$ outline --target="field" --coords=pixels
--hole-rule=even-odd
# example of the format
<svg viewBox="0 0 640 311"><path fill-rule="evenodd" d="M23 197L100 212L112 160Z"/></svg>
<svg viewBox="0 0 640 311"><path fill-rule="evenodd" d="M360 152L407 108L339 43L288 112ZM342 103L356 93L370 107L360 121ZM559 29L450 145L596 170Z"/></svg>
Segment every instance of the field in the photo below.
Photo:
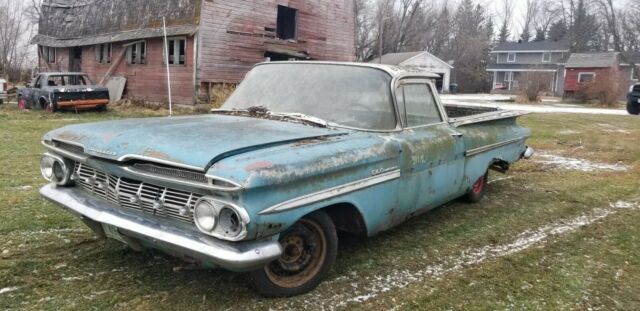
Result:
<svg viewBox="0 0 640 311"><path fill-rule="evenodd" d="M76 219L41 198L37 189L45 183L39 173L40 139L45 132L69 124L135 116L144 117L164 113L145 111L46 115L40 112L22 112L4 105L0 112L0 310L79 310L102 309L129 310L267 310L271 309L442 310L568 310L640 310L640 117L552 114L529 115L520 120L535 131L530 143L539 153L534 160L520 162L507 174L492 173L487 198L479 204L451 203L371 239L341 236L337 263L329 278L313 293L289 299L262 299L247 288L244 275L217 270L203 270L159 253L137 253L114 241L99 240Z"/></svg>

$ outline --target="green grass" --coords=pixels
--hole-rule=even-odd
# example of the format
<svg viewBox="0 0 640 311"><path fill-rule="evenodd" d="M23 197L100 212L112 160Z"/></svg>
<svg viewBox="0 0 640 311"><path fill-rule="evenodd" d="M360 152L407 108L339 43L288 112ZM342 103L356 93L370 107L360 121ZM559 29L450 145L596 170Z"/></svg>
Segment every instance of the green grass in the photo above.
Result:
<svg viewBox="0 0 640 311"><path fill-rule="evenodd" d="M530 143L537 150L595 161L626 164L632 168L626 172L581 172L548 169L531 161L516 164L506 179L491 184L486 200L476 206L455 202L416 218L374 238L341 237L337 264L326 282L310 294L288 299L262 299L248 289L244 275L217 270L200 270L173 258L157 253L136 253L116 242L99 240L76 219L41 198L37 192L43 181L39 173L40 139L47 131L69 124L119 118L163 115L163 111L117 111L104 114L92 113L47 115L39 112L22 112L5 106L0 109L0 288L19 287L14 291L0 294L0 309L52 310L67 309L171 310L280 309L298 309L336 306L341 302L335 294L349 295L378 276L385 276L397 270L415 271L458 255L466 249L511 242L520 233L563 219L572 219L619 200L640 201L640 119L630 117L560 115L529 115L520 122L535 131ZM427 276L400 288L395 287L363 303L350 303L341 307L352 309L488 310L493 309L640 309L640 212L636 210L625 210L574 232L552 238L545 243L514 254L462 268L437 278ZM505 176L492 174L493 179Z"/></svg>

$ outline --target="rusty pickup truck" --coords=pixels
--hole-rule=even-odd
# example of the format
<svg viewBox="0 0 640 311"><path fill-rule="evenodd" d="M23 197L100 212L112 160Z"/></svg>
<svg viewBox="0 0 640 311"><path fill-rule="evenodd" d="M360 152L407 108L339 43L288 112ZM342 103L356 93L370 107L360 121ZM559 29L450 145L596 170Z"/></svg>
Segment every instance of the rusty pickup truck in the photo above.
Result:
<svg viewBox="0 0 640 311"><path fill-rule="evenodd" d="M42 73L35 77L32 81L26 88L21 89L18 93L18 106L22 109L40 109L50 112L54 112L58 110L67 109L79 110L92 109L106 110L110 100L108 89L106 87L95 85L86 74L80 73Z"/></svg>
<svg viewBox="0 0 640 311"><path fill-rule="evenodd" d="M41 161L42 176L50 182L39 191L43 196L78 216L99 236L121 241L135 250L154 248L204 265L249 273L249 281L259 293L267 297L297 295L314 289L328 273L337 258L338 230L364 236L372 236L458 197L473 203L481 200L487 188L487 175L490 168L504 172L515 162L534 153L525 143L531 132L516 123L519 112L441 104L434 85L435 75L388 66L352 63L282 62L256 65L220 110L214 110L210 115L126 120L67 126L46 134L42 143L47 150Z"/></svg>

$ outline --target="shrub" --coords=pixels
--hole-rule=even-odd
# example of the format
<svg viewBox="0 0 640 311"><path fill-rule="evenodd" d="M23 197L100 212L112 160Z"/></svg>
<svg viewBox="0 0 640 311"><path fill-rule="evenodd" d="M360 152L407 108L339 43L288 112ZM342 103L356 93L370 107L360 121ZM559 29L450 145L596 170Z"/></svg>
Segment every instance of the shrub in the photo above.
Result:
<svg viewBox="0 0 640 311"><path fill-rule="evenodd" d="M553 79L551 74L543 72L523 72L518 79L519 91L520 95L525 98L529 102L541 102L541 97L545 92L549 91L549 87Z"/></svg>

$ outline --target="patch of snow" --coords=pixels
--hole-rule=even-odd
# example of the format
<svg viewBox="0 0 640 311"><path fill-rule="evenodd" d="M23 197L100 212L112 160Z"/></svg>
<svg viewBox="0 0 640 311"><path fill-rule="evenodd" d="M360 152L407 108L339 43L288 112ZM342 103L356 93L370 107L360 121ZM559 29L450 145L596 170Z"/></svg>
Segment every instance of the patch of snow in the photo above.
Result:
<svg viewBox="0 0 640 311"><path fill-rule="evenodd" d="M541 163L546 168L550 168L568 170L573 170L586 172L605 171L615 171L619 172L626 171L630 168L625 165L594 162L588 160L561 156L552 154L546 154L542 153L533 158L533 162Z"/></svg>
<svg viewBox="0 0 640 311"><path fill-rule="evenodd" d="M33 188L32 186L26 185L27 186L23 186L15 187L16 190L25 191L29 190Z"/></svg>
<svg viewBox="0 0 640 311"><path fill-rule="evenodd" d="M620 201L615 203L611 203L609 207L596 209L587 214L571 219L558 221L532 230L527 230L516 236L513 241L498 245L488 245L483 247L464 250L458 255L444 258L437 263L413 270L405 269L394 270L384 275L377 275L361 278L356 275L350 275L343 282L344 276L340 277L340 283L351 282L351 291L332 292L328 294L316 294L310 297L305 297L305 305L310 309L333 310L346 307L349 303L362 303L375 298L389 291L404 288L414 283L420 282L428 278L440 279L446 274L464 269L466 267L477 265L486 261L503 257L518 253L535 246L542 245L551 238L568 234L589 225L613 215L621 208L629 208L640 209L640 203L631 203Z"/></svg>
<svg viewBox="0 0 640 311"><path fill-rule="evenodd" d="M572 130L562 130L557 132L559 133L557 134L563 135L567 135L580 134L580 132Z"/></svg>
<svg viewBox="0 0 640 311"><path fill-rule="evenodd" d="M16 287L6 287L1 289L0 290L0 294L3 294L18 290L20 288Z"/></svg>
<svg viewBox="0 0 640 311"><path fill-rule="evenodd" d="M514 178L513 176L509 176L505 177L492 180L491 180L487 183L490 184L502 181L507 180Z"/></svg>

